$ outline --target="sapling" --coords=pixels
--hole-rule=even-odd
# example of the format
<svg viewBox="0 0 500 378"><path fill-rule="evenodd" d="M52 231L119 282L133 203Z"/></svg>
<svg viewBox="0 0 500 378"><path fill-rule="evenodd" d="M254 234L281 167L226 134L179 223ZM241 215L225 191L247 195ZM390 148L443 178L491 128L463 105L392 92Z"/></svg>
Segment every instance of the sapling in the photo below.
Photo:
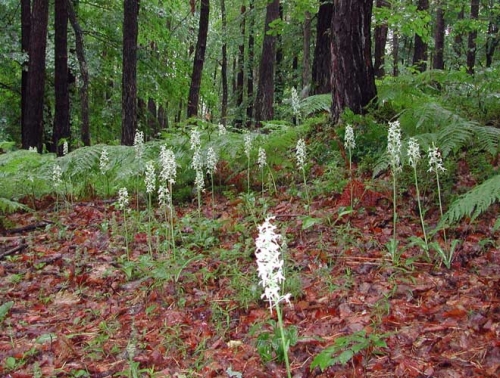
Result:
<svg viewBox="0 0 500 378"><path fill-rule="evenodd" d="M419 214L424 240L424 248L427 258L429 258L429 248L426 230L423 215L421 203L420 194L418 183L417 166L418 163L421 158L420 151L420 147L417 140L418 139L411 137L408 142L407 151L409 163L413 169L415 185L417 199Z"/></svg>
<svg viewBox="0 0 500 378"><path fill-rule="evenodd" d="M354 203L353 194L353 185L352 162L352 151L356 146L354 132L353 127L349 124L347 125L346 125L344 141L345 148L349 149L348 150L349 156L349 164L350 186L350 197L351 209L353 209L353 201Z"/></svg>
<svg viewBox="0 0 500 378"><path fill-rule="evenodd" d="M387 246L392 259L393 263L397 263L399 257L397 251L397 231L396 233L397 225L397 188L396 190L397 175L401 170L401 132L399 120L393 122L389 122L388 139L387 151L388 151L392 177L393 187L393 237Z"/></svg>
<svg viewBox="0 0 500 378"><path fill-rule="evenodd" d="M305 167L307 155L306 149L306 145L304 139L303 140L302 138L298 140L296 147L296 153L297 165L299 169L300 169L302 173L307 202L307 206L309 213L310 211L310 205L311 205L310 201L309 192L307 184L306 174Z"/></svg>
<svg viewBox="0 0 500 378"><path fill-rule="evenodd" d="M275 308L276 310L281 337L283 351L288 377L291 378L290 364L288 358L289 340L286 339L284 329L280 304L282 301L290 303L290 294L281 295L281 286L285 279L283 272L284 262L282 256L281 235L275 232L276 226L271 223L274 217L268 217L263 224L258 227L259 234L256 240L256 250L255 254L258 267L258 275L260 279L260 285L264 288L264 292L261 297L269 302L270 313Z"/></svg>

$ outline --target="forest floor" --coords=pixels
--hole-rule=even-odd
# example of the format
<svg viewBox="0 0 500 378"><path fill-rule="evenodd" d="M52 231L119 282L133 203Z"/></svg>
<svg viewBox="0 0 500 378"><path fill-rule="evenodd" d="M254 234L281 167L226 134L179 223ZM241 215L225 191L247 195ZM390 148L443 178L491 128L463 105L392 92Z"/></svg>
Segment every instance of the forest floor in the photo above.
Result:
<svg viewBox="0 0 500 378"><path fill-rule="evenodd" d="M255 241L264 205L286 237L286 290L292 293L291 305L282 304L285 329L297 335L289 349L292 377L500 377L500 231L492 231L499 209L497 204L471 224L465 221L447 231L447 240L459 239L460 243L450 270L436 262L434 251L429 262L417 247L408 247L410 236L422 234L414 197L401 197L397 227L401 255L398 264L393 264L385 246L392 237L392 205L386 194L367 191L353 213L340 213L345 196L313 196L310 214L304 209L304 201L285 190L260 202L260 196L218 194L215 206L205 205L200 216L196 202L176 206L177 251L164 252L162 214L156 213L151 254L148 245L147 215L134 223L134 214L129 215L130 238L128 262L125 252L123 215L110 201L97 200L63 205L57 210L49 197L37 202L37 212L9 214L0 238L0 377L82 377L139 376L174 377L286 377L285 364L276 360L277 336L273 335L276 315L260 297L262 292L256 270ZM313 360L326 346L338 345L332 356L341 361L323 370L309 368ZM426 213L427 225L435 225L440 211ZM211 197L208 192L202 202L210 205ZM441 232L433 238L444 243Z"/></svg>

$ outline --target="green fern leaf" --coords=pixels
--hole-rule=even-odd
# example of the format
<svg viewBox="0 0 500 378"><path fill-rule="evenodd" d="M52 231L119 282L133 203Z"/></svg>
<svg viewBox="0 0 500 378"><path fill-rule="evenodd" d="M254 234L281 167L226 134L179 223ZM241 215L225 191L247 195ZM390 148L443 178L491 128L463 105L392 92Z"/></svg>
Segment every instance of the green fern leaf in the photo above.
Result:
<svg viewBox="0 0 500 378"><path fill-rule="evenodd" d="M23 204L10 200L6 198L0 197L0 212L4 214L8 214L13 213L17 211L23 210L24 211L30 211L31 209L27 206Z"/></svg>

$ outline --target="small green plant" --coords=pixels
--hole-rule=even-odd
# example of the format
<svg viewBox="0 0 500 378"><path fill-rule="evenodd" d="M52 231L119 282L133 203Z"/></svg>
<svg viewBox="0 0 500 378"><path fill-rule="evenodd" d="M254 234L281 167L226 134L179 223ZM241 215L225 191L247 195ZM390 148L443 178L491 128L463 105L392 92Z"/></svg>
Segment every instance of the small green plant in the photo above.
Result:
<svg viewBox="0 0 500 378"><path fill-rule="evenodd" d="M359 353L371 353L378 354L382 353L381 348L388 348L385 340L390 334L380 334L374 333L367 335L365 330L361 330L350 335L338 337L335 341L334 344L326 348L317 355L312 362L310 368L312 370L317 367L318 367L322 370L339 363L344 365L350 361L353 357Z"/></svg>

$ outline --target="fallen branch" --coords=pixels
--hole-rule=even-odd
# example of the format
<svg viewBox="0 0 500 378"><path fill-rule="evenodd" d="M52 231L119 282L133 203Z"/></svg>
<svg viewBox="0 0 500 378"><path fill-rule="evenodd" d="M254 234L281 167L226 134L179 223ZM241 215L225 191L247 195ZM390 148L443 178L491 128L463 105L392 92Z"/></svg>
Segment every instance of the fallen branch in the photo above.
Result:
<svg viewBox="0 0 500 378"><path fill-rule="evenodd" d="M6 256L13 254L22 250L28 246L28 245L23 243L11 249L4 252L0 253L0 259L2 259Z"/></svg>
<svg viewBox="0 0 500 378"><path fill-rule="evenodd" d="M48 221L45 221L38 223L21 227L7 230L4 231L4 234L13 234L25 232L34 230L38 228L41 228L53 223L53 222Z"/></svg>

